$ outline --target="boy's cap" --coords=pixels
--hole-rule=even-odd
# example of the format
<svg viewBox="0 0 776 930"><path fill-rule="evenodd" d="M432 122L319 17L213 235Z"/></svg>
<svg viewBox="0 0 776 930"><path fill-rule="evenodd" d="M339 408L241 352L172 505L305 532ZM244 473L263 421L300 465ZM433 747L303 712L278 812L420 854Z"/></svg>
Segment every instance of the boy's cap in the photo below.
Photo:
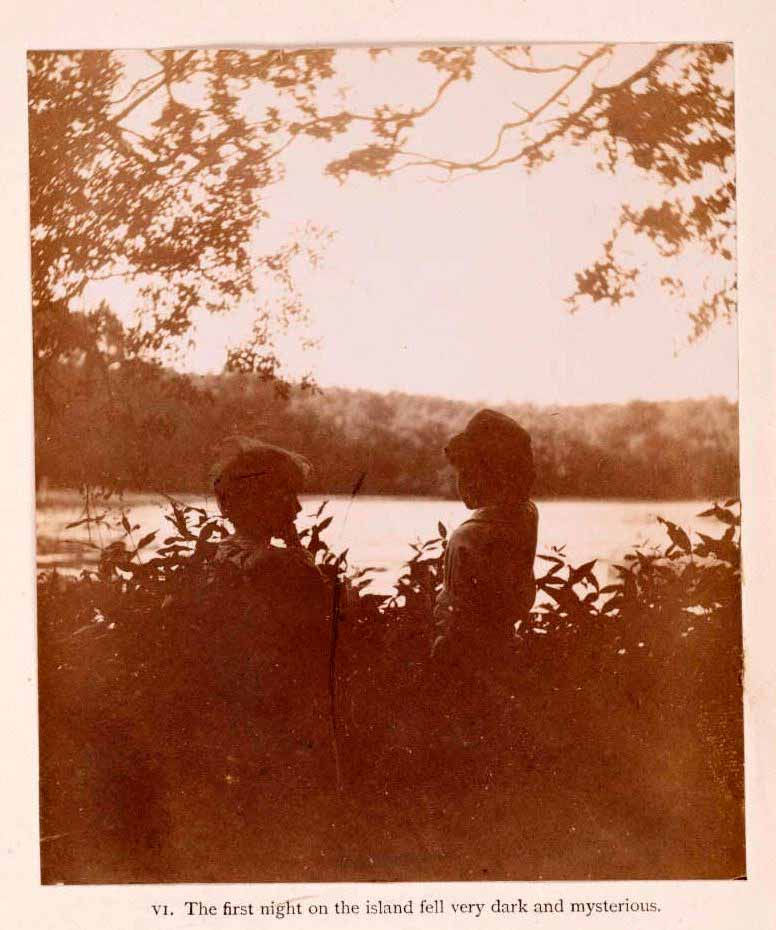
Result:
<svg viewBox="0 0 776 930"><path fill-rule="evenodd" d="M474 415L462 432L452 437L444 452L453 465L473 455L478 457L520 460L533 460L530 434L512 418L499 412L488 409L483 409Z"/></svg>
<svg viewBox="0 0 776 930"><path fill-rule="evenodd" d="M240 436L232 436L222 441L217 462L210 473L215 489L248 479L265 481L269 484L282 486L298 491L302 489L312 470L310 463L300 455L290 451L250 437Z"/></svg>

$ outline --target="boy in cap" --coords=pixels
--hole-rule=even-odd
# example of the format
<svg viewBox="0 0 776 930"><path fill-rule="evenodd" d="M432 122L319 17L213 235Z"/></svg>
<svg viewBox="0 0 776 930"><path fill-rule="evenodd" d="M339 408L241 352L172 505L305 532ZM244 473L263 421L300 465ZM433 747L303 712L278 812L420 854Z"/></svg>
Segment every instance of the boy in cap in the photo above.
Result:
<svg viewBox="0 0 776 930"><path fill-rule="evenodd" d="M276 446L244 436L231 436L222 443L220 458L212 472L214 492L222 513L234 526L235 534L225 539L219 548L219 557L255 554L267 548L273 538L282 539L290 548L299 547L294 522L301 509L298 496L311 472L311 465L301 456Z"/></svg>
<svg viewBox="0 0 776 930"><path fill-rule="evenodd" d="M500 787L517 781L524 737L519 696L520 686L514 627L531 611L536 591L533 569L537 540L538 512L528 495L535 475L530 435L511 418L491 410L480 410L461 433L452 438L444 451L457 472L460 497L473 514L450 535L445 556L444 584L435 605L432 656L425 693L431 696L433 751L424 755L425 772L433 772L437 805L444 813L437 826L440 836L467 838L471 831L470 810L486 811L504 796Z"/></svg>
<svg viewBox="0 0 776 930"><path fill-rule="evenodd" d="M529 495L535 474L530 436L517 422L502 413L486 409L478 412L469 422L463 432L453 437L444 452L458 474L458 489L463 502L475 512L450 536L445 559L444 587L437 600L435 611L437 633L434 650L449 636L471 639L478 649L503 646L513 637L515 624L526 617L533 604L536 590L533 569L537 542L538 512Z"/></svg>
<svg viewBox="0 0 776 930"><path fill-rule="evenodd" d="M260 705L261 727L268 747L267 766L282 764L283 759L293 756L297 775L315 780L328 746L326 715L331 592L311 555L300 545L294 521L301 509L298 497L312 469L307 460L293 452L249 437L233 436L223 442L220 459L212 471L213 487L221 512L234 526L235 532L219 542L210 564L220 618L216 652L228 687L231 691L240 677L246 678L248 692L253 690Z"/></svg>

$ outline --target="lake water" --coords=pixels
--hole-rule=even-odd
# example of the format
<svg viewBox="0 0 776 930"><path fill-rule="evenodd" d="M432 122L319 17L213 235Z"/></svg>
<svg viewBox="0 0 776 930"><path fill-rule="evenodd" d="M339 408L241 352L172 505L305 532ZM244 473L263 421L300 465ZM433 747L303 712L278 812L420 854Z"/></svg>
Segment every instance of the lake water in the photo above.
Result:
<svg viewBox="0 0 776 930"><path fill-rule="evenodd" d="M553 500L536 502L539 510L539 554L551 547L565 545L568 557L576 564L598 558L597 573L602 580L609 577L609 566L637 543L665 543L667 536L656 520L657 514L686 527L716 533L715 522L696 516L709 505L707 501L673 501ZM350 564L362 567L375 566L386 570L375 577L370 590L380 593L389 591L411 553L409 543L438 536L437 521L441 521L451 530L469 513L460 501L390 497L358 497L351 503L348 497L329 496L325 513L335 518L323 536L337 553L348 547ZM58 566L72 572L95 560L97 551L84 546L90 537L86 526L66 529L66 525L83 517L83 507L77 493L53 492L37 504L38 568ZM171 527L164 519L164 499L129 494L124 499L124 508L133 523L141 525L134 538L161 528L160 540L171 534ZM112 526L91 528L92 542L102 545L122 535L119 510L107 515ZM325 498L305 495L298 525L303 528ZM214 501L183 494L180 498L215 512ZM95 512L102 513L105 507L95 506Z"/></svg>

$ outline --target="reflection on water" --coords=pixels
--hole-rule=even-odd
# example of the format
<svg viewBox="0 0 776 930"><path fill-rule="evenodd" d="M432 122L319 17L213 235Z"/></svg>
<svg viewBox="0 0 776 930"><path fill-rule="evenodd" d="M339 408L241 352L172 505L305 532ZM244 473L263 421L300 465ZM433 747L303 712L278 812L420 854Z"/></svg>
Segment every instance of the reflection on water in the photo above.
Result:
<svg viewBox="0 0 776 930"><path fill-rule="evenodd" d="M328 497L303 496L303 511L298 524L303 528L323 501L328 500L326 513L335 518L323 536L337 553L348 547L351 565L383 567L386 571L376 576L370 590L381 593L390 590L410 554L409 543L437 536L437 522L441 520L451 530L469 513L461 502L445 500L389 497ZM705 501L673 501L554 500L539 502L539 554L551 547L565 545L568 558L577 563L598 557L600 577L607 576L606 566L620 558L634 543L665 543L665 531L654 519L659 514L689 529L707 530L714 522L696 515L709 504ZM54 492L38 504L37 521L40 569L56 565L75 570L96 559L99 547L123 535L120 510L107 513L108 526L66 528L67 524L83 518L83 506L77 494ZM140 524L134 539L158 529L155 545L162 545L164 538L172 534L172 527L164 519L164 499L130 494L124 497L124 507L133 525ZM214 500L183 494L180 499L215 512ZM101 515L107 508L94 505L93 512Z"/></svg>

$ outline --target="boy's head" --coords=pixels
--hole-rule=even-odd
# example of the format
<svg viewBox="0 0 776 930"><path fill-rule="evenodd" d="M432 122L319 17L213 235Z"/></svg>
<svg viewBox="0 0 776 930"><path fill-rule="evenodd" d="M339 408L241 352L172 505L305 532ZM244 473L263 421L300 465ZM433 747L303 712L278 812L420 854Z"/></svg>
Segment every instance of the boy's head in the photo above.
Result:
<svg viewBox="0 0 776 930"><path fill-rule="evenodd" d="M534 463L530 436L515 420L498 412L486 409L475 414L463 431L452 438L445 450L448 459L458 472L458 487L462 500L470 509L524 499L528 496L535 476Z"/></svg>
<svg viewBox="0 0 776 930"><path fill-rule="evenodd" d="M309 463L299 455L258 440L238 436L229 438L223 443L221 456L212 473L214 491L221 511L232 523L237 531L257 538L286 537L292 531L296 517L301 508L298 497L311 470Z"/></svg>

